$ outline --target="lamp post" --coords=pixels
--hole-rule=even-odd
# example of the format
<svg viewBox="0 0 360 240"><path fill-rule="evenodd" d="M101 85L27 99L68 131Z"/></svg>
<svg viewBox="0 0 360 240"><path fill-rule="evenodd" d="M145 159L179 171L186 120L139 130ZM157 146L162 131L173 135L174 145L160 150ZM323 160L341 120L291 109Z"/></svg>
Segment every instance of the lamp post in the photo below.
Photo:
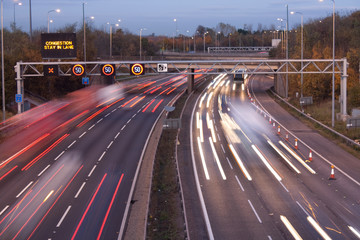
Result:
<svg viewBox="0 0 360 240"><path fill-rule="evenodd" d="M334 129L335 123L335 0L331 0L333 3L333 58L332 71L333 69L332 78L332 126ZM320 0L320 2L323 2L325 0Z"/></svg>
<svg viewBox="0 0 360 240"><path fill-rule="evenodd" d="M231 38L232 33L229 33L228 38L229 43L229 47L231 47L231 42L230 44Z"/></svg>
<svg viewBox="0 0 360 240"><path fill-rule="evenodd" d="M52 10L48 11L48 16L47 20L48 18L47 24L48 22L48 27L47 31L49 34L50 20L50 14L51 12L55 12L60 13L61 10L59 9L54 9L56 10Z"/></svg>
<svg viewBox="0 0 360 240"><path fill-rule="evenodd" d="M3 22L3 0L1 0L1 63L2 81L2 108L3 116L3 120L4 122L6 118L5 111L5 84L4 77L5 79L4 72L4 36L3 31L4 33Z"/></svg>
<svg viewBox="0 0 360 240"><path fill-rule="evenodd" d="M112 26L115 25L113 26L117 27L120 25L118 24L114 24L109 22L107 23L110 27L110 42L109 46L110 44L109 55L111 59L112 57Z"/></svg>
<svg viewBox="0 0 360 240"><path fill-rule="evenodd" d="M16 3L14 3L14 28L16 28L16 23L15 16L16 16L15 12L16 6L22 6L22 3L20 2Z"/></svg>
<svg viewBox="0 0 360 240"><path fill-rule="evenodd" d="M142 55L142 31L144 30L148 30L145 28L141 28L140 31L140 55L139 53L140 57L140 61L141 61Z"/></svg>
<svg viewBox="0 0 360 240"><path fill-rule="evenodd" d="M177 30L178 32L177 27L177 19L176 18L172 20L174 21L176 25L176 29L174 30L176 30L173 36L173 52L175 52L175 35L177 35Z"/></svg>
<svg viewBox="0 0 360 240"><path fill-rule="evenodd" d="M194 32L194 53L196 53L196 34L200 32L199 31L195 31L197 32Z"/></svg>
<svg viewBox="0 0 360 240"><path fill-rule="evenodd" d="M303 13L301 12L291 12L291 14L297 14L301 15L301 92L300 96L303 97L303 57L304 45L303 38L304 30L303 32L304 27L303 20Z"/></svg>
<svg viewBox="0 0 360 240"><path fill-rule="evenodd" d="M204 32L204 38L203 36L204 40L204 54L205 52L205 35L209 32Z"/></svg>

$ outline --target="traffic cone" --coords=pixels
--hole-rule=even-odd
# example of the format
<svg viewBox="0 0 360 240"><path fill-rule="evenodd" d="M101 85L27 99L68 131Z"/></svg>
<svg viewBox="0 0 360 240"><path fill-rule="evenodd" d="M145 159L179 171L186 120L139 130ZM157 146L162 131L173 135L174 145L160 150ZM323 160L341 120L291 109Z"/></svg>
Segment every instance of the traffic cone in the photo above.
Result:
<svg viewBox="0 0 360 240"><path fill-rule="evenodd" d="M334 165L331 165L331 173L329 179L330 180L336 180L334 173Z"/></svg>
<svg viewBox="0 0 360 240"><path fill-rule="evenodd" d="M280 135L280 126L278 126L278 135Z"/></svg>
<svg viewBox="0 0 360 240"><path fill-rule="evenodd" d="M270 116L269 121L270 125L271 124L272 120Z"/></svg>
<svg viewBox="0 0 360 240"><path fill-rule="evenodd" d="M273 128L275 128L275 122L273 122Z"/></svg>
<svg viewBox="0 0 360 240"><path fill-rule="evenodd" d="M312 162L312 152L310 149L309 158L309 159L304 162Z"/></svg>
<svg viewBox="0 0 360 240"><path fill-rule="evenodd" d="M287 132L286 135L286 137L285 137L287 141L289 140L289 136Z"/></svg>
<svg viewBox="0 0 360 240"><path fill-rule="evenodd" d="M297 141L299 140L295 139L295 149L298 150L298 145Z"/></svg>

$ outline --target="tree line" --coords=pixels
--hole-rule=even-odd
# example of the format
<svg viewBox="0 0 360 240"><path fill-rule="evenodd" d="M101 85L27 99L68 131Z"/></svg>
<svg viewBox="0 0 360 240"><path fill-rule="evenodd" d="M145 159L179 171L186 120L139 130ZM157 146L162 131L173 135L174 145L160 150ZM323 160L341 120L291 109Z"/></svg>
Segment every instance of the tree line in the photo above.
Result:
<svg viewBox="0 0 360 240"><path fill-rule="evenodd" d="M271 46L273 38L281 38L281 31L277 30L273 24L267 28L260 23L254 31L252 25L244 25L242 29L228 24L220 23L212 28L199 25L194 33L187 32L182 34L178 33L173 36L157 36L153 34L141 37L143 59L149 60L153 58L160 58L165 52L194 52L201 53L209 47L266 46ZM123 29L115 29L112 34L112 57L110 57L110 34L108 30L94 27L90 21L86 23L86 51L87 61L114 59L119 60L139 60L140 50L140 42L138 33L135 34ZM349 86L349 107L360 106L359 68L360 56L360 10L344 16L336 15L336 58L346 57L349 62L348 78ZM11 29L4 29L5 80L6 98L7 105L13 104L16 91L15 73L13 68L17 61L32 62L42 61L40 52L41 44L41 33L46 32L46 28L33 31L31 42L28 34L12 24ZM332 58L332 16L321 19L311 20L304 25L304 58ZM50 77L52 78L29 78L25 80L25 89L46 99L62 96L82 87L80 79L72 77L62 78ZM317 75L304 82L304 95L312 95L316 101L329 98L331 93L330 82L322 80L330 77ZM58 29L57 32L75 32L77 37L77 61L83 61L83 44L84 30L82 24L71 24ZM289 31L289 58L300 58L300 26ZM270 53L271 58L284 58L283 44L279 44L277 48ZM294 87L290 89L292 94L299 89L300 77L293 77ZM337 78L337 92L339 92L339 78Z"/></svg>

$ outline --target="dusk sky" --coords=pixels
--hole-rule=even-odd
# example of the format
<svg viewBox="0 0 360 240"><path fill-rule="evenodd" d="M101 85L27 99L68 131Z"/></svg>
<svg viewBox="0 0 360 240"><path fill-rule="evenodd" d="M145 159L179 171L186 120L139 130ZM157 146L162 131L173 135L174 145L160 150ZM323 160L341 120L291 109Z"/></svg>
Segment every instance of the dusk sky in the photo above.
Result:
<svg viewBox="0 0 360 240"><path fill-rule="evenodd" d="M309 20L331 15L333 4L332 0L325 0L321 2L317 0L255 0L251 1L221 0L199 0L195 1L187 0L176 1L172 0L157 0L153 1L145 0L126 1L114 0L87 0L85 7L85 17L94 16L93 26L105 28L107 22L115 23L121 18L120 28L124 28L134 33L138 33L140 28L146 28L144 35L151 34L172 36L176 30L176 23L172 20L176 17L179 34L189 32L188 36L193 34L198 25L209 27L214 27L221 22L230 24L238 28L243 28L244 24L251 25L253 30L257 30L259 22L264 27L269 27L273 24L278 27L280 23L277 18L286 18L286 4L289 4L289 11L303 12L305 22ZM72 0L57 1L53 0L32 0L32 7L33 29L47 28L47 15L50 10L60 8L61 13L51 12L50 17L54 21L50 26L51 32L68 24L77 23L82 24L82 1ZM29 0L17 1L22 2L23 6L16 6L16 24L25 31L29 31ZM343 15L360 9L360 0L335 0L336 12ZM4 25L8 29L14 18L14 0L4 0ZM300 24L300 15L289 15L290 27Z"/></svg>

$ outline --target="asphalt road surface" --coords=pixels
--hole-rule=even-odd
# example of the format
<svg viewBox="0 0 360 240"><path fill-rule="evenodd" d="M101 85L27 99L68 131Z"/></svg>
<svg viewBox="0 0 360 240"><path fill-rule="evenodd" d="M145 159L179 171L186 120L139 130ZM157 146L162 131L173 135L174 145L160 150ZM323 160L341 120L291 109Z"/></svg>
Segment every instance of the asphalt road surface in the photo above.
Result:
<svg viewBox="0 0 360 240"><path fill-rule="evenodd" d="M191 135L195 176L199 183L199 194L207 235L211 239L358 239L360 230L360 161L346 153L337 146L305 126L283 110L266 95L265 90L271 86L273 80L266 77L255 77L248 82L247 87L235 83L225 75L219 75L200 96L193 112ZM330 180L332 163L336 166L334 170L336 180ZM265 106L265 112L259 102ZM294 144L297 137L297 148ZM313 153L310 160L310 149ZM274 123L274 118L279 121Z"/></svg>

